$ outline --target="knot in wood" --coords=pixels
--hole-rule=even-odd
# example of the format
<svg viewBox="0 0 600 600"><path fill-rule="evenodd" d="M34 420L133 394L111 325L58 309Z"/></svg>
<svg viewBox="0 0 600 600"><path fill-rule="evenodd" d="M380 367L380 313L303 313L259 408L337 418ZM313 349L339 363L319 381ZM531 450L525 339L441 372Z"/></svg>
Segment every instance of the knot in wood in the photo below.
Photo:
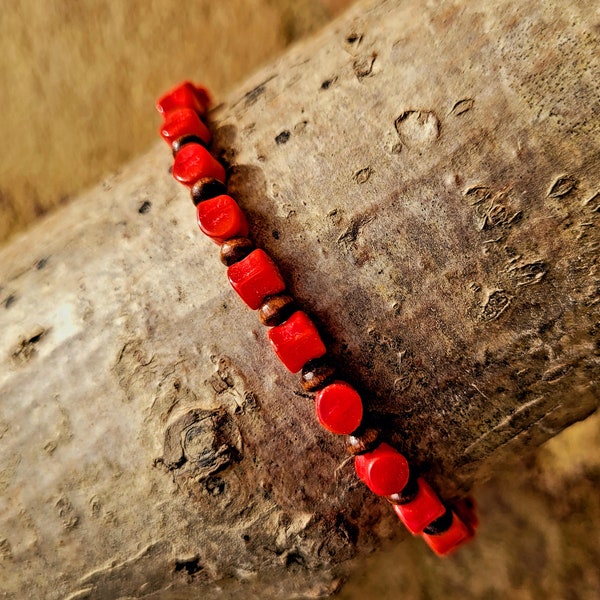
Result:
<svg viewBox="0 0 600 600"><path fill-rule="evenodd" d="M195 480L201 481L224 469L241 458L241 438L240 433L231 415L223 409L211 411L199 409L192 409L169 425L165 433L163 461L169 470L177 471L177 475L186 475L193 476Z"/></svg>

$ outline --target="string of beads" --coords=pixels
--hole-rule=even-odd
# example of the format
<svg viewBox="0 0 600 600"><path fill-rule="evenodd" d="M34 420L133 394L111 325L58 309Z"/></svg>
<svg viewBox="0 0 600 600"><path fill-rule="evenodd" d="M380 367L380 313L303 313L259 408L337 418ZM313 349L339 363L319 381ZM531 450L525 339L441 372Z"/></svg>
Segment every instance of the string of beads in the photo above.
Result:
<svg viewBox="0 0 600 600"><path fill-rule="evenodd" d="M351 385L336 376L336 369L314 323L286 291L286 285L275 263L264 250L255 247L249 236L249 226L244 213L235 200L227 194L225 169L210 152L211 133L205 121L210 103L208 90L188 82L183 82L163 95L157 102L157 109L164 119L159 134L171 146L174 157L172 172L174 178L191 189L191 196L197 211L197 220L200 230L220 247L220 259L227 268L228 280L235 291L250 309L257 311L260 322L268 327L267 336L277 357L291 373L301 372L301 384L304 390L315 395L315 408L318 421L327 430L334 434L347 436L347 450L353 456L356 474L373 493L386 498L401 521L413 535L420 535L437 555L446 555L473 537L477 526L474 503L469 497L450 508L444 504L429 484L410 467L406 458L392 446L382 441L378 430L365 424L363 403L360 395Z"/></svg>

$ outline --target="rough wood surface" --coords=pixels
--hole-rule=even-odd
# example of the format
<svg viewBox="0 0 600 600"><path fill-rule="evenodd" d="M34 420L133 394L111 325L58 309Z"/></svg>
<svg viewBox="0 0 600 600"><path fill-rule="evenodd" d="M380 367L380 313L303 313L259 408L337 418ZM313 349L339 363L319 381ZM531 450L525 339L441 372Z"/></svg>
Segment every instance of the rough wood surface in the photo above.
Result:
<svg viewBox="0 0 600 600"><path fill-rule="evenodd" d="M600 149L600 80L598 14L592 4L564 0L527 5L509 0L487 6L459 1L427 5L415 1L362 4L318 37L294 49L255 76L213 112L217 150L230 165L231 188L253 222L255 239L277 259L296 297L317 319L330 347L381 422L387 437L412 458L448 499L489 476L496 465L592 413L598 405ZM214 246L195 231L192 202L168 175L169 151L160 146L3 249L0 255L1 308L0 435L0 597L91 598L278 597L320 597L336 589L347 559L374 547L400 529L387 505L363 490L345 459L343 443L316 427L310 402L266 347L264 329L228 288Z"/></svg>

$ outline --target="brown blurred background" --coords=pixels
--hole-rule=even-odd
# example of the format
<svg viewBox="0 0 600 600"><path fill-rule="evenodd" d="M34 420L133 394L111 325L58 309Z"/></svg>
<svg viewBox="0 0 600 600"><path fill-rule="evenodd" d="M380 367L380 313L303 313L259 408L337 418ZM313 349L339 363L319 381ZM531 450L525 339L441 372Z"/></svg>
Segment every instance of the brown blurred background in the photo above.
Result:
<svg viewBox="0 0 600 600"><path fill-rule="evenodd" d="M349 5L351 0L106 0L5 0L0 11L0 129L3 143L0 152L0 243L49 210L61 204L156 141L159 121L153 107L156 96L181 79L188 78L204 83L218 96L295 40L316 30Z"/></svg>
<svg viewBox="0 0 600 600"><path fill-rule="evenodd" d="M156 96L184 77L206 84L218 97L261 64L280 53L286 46L320 28L351 4L351 0L118 0L6 0L0 12L0 127L3 140L0 152L0 242L7 240L45 213L63 203L157 141L158 120L153 107ZM477 490L483 521L478 541L451 560L441 561L432 556L418 539L394 545L356 566L354 579L342 592L343 600L459 598L562 599L600 599L600 416L595 416L559 435L540 450L519 460L493 481Z"/></svg>

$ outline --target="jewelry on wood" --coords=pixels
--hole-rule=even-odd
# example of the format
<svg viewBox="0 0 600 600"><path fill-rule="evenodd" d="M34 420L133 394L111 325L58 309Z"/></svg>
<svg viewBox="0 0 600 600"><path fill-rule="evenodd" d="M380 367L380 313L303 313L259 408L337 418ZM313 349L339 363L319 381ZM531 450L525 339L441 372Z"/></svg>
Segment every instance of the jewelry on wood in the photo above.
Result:
<svg viewBox="0 0 600 600"><path fill-rule="evenodd" d="M425 479L416 475L405 456L383 440L379 430L364 424L366 413L361 396L350 384L337 378L335 367L315 325L308 315L297 307L295 301L286 291L286 284L273 259L249 239L249 227L245 214L234 199L227 193L225 168L209 151L212 136L205 120L211 99L206 89L184 81L157 100L157 109L164 119L159 133L171 147L174 156L173 177L191 189L192 200L197 209L197 221L202 232L220 247L220 260L226 266L229 282L242 301L258 313L261 323L268 327L267 336L277 356L286 368L293 373L301 372L301 384L305 392L315 393L315 408L317 419L323 427L334 434L347 436L346 448L353 457L356 474L374 493L388 499L398 517L413 535L420 535L437 555L446 555L473 537L477 526L474 503L467 499L454 509L445 505Z"/></svg>

